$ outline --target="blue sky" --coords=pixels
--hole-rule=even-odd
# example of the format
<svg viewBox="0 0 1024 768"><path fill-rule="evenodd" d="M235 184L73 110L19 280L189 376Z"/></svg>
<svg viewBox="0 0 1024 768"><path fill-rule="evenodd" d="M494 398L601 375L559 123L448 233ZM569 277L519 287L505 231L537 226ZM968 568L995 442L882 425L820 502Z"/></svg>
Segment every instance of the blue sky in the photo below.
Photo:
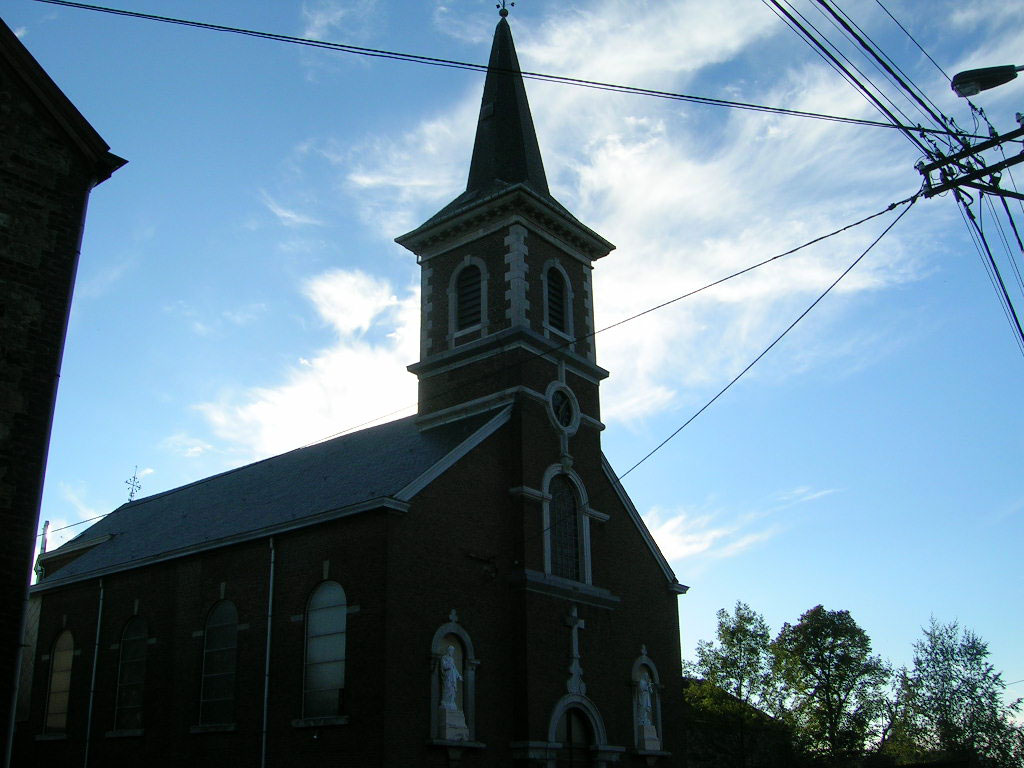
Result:
<svg viewBox="0 0 1024 768"><path fill-rule="evenodd" d="M464 188L482 75L360 57L17 0L9 0L3 18L127 165L92 193L62 373L41 516L55 528L109 511L127 499L126 480L138 465L144 496L322 438L376 417L411 413L416 383L404 367L418 358L418 267L392 239L424 220ZM774 631L817 603L850 610L884 656L903 664L928 617L959 621L986 638L1007 680L1024 679L1021 556L1024 527L1022 357L952 200L923 200L791 334L720 400L624 481L689 593L679 600L684 656L714 631L714 611L742 599L765 614ZM920 188L915 147L893 131L744 112L529 81L528 90L552 192L578 217L619 247L594 270L597 324L604 326L876 211ZM878 116L760 2L594 0L584 5L522 0L510 17L522 65L529 70L872 119ZM602 390L605 453L621 473L688 418L781 332L891 220L889 216L597 337L599 362L613 373ZM467 61L485 62L496 17L492 2L360 0L272 3L133 0L131 10ZM947 72L1014 61L1024 48L1024 5L974 2L885 3ZM841 4L946 113L972 128L971 116L940 74L872 1ZM1011 131L1024 84L1016 82L977 97L999 131Z"/></svg>

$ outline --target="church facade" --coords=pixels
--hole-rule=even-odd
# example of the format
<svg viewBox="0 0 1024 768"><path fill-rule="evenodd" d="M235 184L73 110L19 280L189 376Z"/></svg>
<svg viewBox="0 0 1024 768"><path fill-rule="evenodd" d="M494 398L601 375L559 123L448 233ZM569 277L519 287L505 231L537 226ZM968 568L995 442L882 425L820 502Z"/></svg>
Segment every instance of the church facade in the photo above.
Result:
<svg viewBox="0 0 1024 768"><path fill-rule="evenodd" d="M225 765L445 766L682 765L678 594L685 593L601 451L600 383L608 374L596 364L591 270L614 247L575 218L550 195L509 26L503 15L496 29L466 191L420 227L397 240L415 255L422 270L421 359L409 368L420 380L417 415L317 444L124 505L72 541L40 558L35 596L40 612L28 721L19 724L15 765L134 765L142 754L151 765Z"/></svg>

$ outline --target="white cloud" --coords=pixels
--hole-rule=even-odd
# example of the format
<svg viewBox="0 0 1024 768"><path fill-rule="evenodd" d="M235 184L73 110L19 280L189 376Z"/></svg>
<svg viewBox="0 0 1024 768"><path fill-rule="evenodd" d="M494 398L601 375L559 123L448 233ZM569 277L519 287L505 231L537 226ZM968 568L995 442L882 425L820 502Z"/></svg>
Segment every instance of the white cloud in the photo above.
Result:
<svg viewBox="0 0 1024 768"><path fill-rule="evenodd" d="M419 290L411 288L400 298L389 284L361 272L336 269L307 281L304 291L322 320L333 328L337 335L334 345L298 359L281 383L224 394L219 401L198 406L218 436L243 450L250 458L265 457L312 442L383 416L391 418L414 411L416 397L415 378L410 374L396 375L418 357Z"/></svg>
<svg viewBox="0 0 1024 768"><path fill-rule="evenodd" d="M13 30L15 35L19 40L25 38L28 33L27 27L21 26Z"/></svg>
<svg viewBox="0 0 1024 768"><path fill-rule="evenodd" d="M751 519L722 520L723 514L718 512L697 514L685 511L666 512L656 507L642 517L666 557L671 561L687 559L687 565L692 571L692 562L695 557L722 559L735 556L761 542L768 540L779 532L775 526L752 531L745 531L751 524Z"/></svg>
<svg viewBox="0 0 1024 768"><path fill-rule="evenodd" d="M314 217L290 208L287 208L276 201L266 191L261 191L261 197L264 204L270 212L276 216L279 223L287 227L312 226L322 226L323 223Z"/></svg>
<svg viewBox="0 0 1024 768"><path fill-rule="evenodd" d="M222 311L222 317L230 323L237 326L245 326L255 321L266 312L267 306L262 303L253 303L234 309Z"/></svg>
<svg viewBox="0 0 1024 768"><path fill-rule="evenodd" d="M333 42L349 42L354 39L362 39L371 31L376 14L377 6L376 0L317 0L303 3L302 10L303 29L302 36L310 39Z"/></svg>
<svg viewBox="0 0 1024 768"><path fill-rule="evenodd" d="M213 446L209 443L201 439L190 436L184 433L178 432L164 439L161 444L163 448L183 457L190 458L196 458L212 450Z"/></svg>
<svg viewBox="0 0 1024 768"><path fill-rule="evenodd" d="M603 327L880 209L916 185L910 152L900 156L906 165L878 161L879 133L866 129L752 113L709 113L707 107L681 107L656 100L534 82L527 85L553 193L584 221L619 245L595 270L597 327ZM601 363L615 372L605 388L603 415L610 420L632 421L677 405L679 387L727 382L805 308L882 228L876 226L834 239L598 337ZM607 1L587 11L561 12L536 30L516 30L523 68L654 87L679 87L703 69L755 48L780 27L771 15L694 2L646 4L640 14L632 3ZM460 101L396 137L376 137L361 149L359 165L346 169L348 189L362 207L364 218L388 238L413 227L462 190L479 100L478 87L472 87ZM759 101L802 109L855 116L867 112L863 100L819 66L785 72L769 91L756 94ZM839 285L828 301L834 313L848 297L918 278L921 266L893 236ZM815 346L814 321L804 322L803 348ZM855 351L851 346L831 341L820 349ZM445 2L437 12L453 12Z"/></svg>
<svg viewBox="0 0 1024 768"><path fill-rule="evenodd" d="M837 493L839 489L815 489L810 486L804 485L778 494L776 498L783 507L787 507L793 505L813 501Z"/></svg>

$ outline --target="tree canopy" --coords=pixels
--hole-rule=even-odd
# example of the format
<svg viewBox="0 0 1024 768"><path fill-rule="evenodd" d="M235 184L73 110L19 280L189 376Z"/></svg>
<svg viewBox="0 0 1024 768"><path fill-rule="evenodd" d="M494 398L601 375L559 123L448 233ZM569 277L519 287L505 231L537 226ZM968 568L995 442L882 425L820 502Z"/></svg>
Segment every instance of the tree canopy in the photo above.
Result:
<svg viewBox="0 0 1024 768"><path fill-rule="evenodd" d="M789 751L807 763L834 766L863 765L868 758L872 765L896 765L942 760L963 760L981 768L1024 768L1024 730L1019 721L1024 702L1005 700L1005 682L989 661L988 645L972 631L932 619L915 645L912 668L895 670L872 651L871 639L846 610L826 610L821 604L805 612L796 624L785 623L773 641L765 619L747 604L738 601L732 611L718 610L716 640L698 642L695 660L683 669L695 678L688 683L683 697L704 723L714 724L714 736L703 740L717 751L719 765L767 765L765 751L781 756L774 764L789 764ZM789 746L780 751L778 738L787 739Z"/></svg>

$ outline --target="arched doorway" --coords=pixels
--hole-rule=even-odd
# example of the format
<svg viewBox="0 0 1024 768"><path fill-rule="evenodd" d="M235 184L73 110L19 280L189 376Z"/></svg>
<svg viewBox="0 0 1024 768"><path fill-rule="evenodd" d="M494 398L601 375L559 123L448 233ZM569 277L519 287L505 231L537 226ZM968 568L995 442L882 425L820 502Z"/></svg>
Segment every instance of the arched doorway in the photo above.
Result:
<svg viewBox="0 0 1024 768"><path fill-rule="evenodd" d="M579 707L569 707L562 714L557 723L554 739L562 745L557 754L556 764L557 768L577 768L581 766L594 766L594 752L593 748L595 744L594 729L587 713Z"/></svg>

